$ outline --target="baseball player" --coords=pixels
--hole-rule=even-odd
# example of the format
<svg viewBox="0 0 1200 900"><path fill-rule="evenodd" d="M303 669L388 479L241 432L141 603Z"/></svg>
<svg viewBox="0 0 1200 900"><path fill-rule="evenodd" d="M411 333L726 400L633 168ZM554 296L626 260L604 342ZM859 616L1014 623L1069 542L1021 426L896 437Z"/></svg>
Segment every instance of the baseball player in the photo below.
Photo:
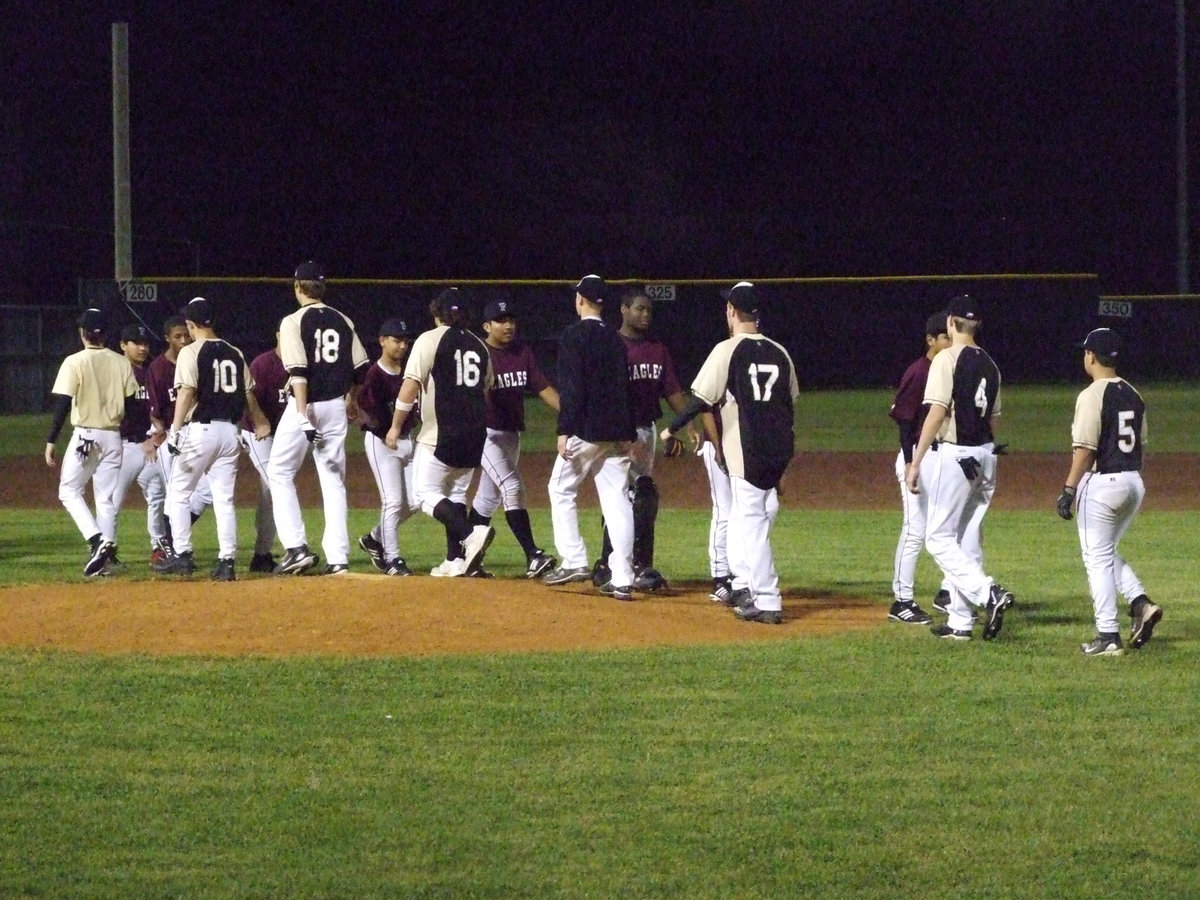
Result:
<svg viewBox="0 0 1200 900"><path fill-rule="evenodd" d="M664 441L676 440L675 434L704 409L720 409L720 444L715 455L718 465L729 473L731 493L728 548L733 590L731 600L736 615L742 620L770 624L782 624L782 597L769 538L773 519L770 510L777 502L779 485L794 450L794 400L800 394L794 365L786 349L758 331L760 301L753 283L742 281L725 293L725 314L731 337L714 347L692 384L692 399L661 434Z"/></svg>
<svg viewBox="0 0 1200 900"><path fill-rule="evenodd" d="M359 394L359 415L364 441L364 450L379 492L381 505L380 520L372 531L359 538L359 545L368 555L376 568L389 576L406 576L414 574L399 552L398 528L419 509L414 490L412 429L420 421L415 412L407 416L395 450L385 444L386 434L392 423L396 400L403 382L404 365L412 339L412 330L403 318L391 318L379 328L380 359L368 369Z"/></svg>
<svg viewBox="0 0 1200 900"><path fill-rule="evenodd" d="M164 442L173 419L176 400L175 372L178 355L182 348L192 342L192 338L182 315L176 315L164 320L163 335L167 349L152 361L147 368L147 390L150 402L150 411L154 443L159 449ZM193 493L190 508L191 517L193 524L212 503L212 495L208 480L205 475ZM158 452L157 459L163 474L164 485L169 484L174 457L170 453Z"/></svg>
<svg viewBox="0 0 1200 900"><path fill-rule="evenodd" d="M190 494L195 490L203 474L209 474L219 550L212 578L221 581L235 581L237 526L234 495L240 444L240 419L247 408L254 423L255 439L265 439L270 433L270 424L255 400L250 372L240 351L214 334L215 311L212 302L197 296L187 306L183 314L193 341L180 351L176 367L176 400L174 416L164 450L177 457L168 486L168 510L172 522L173 552L167 560L152 567L159 574L193 575L195 564L191 537Z"/></svg>
<svg viewBox="0 0 1200 900"><path fill-rule="evenodd" d="M923 404L930 363L940 351L950 346L950 338L946 330L947 313L943 311L929 317L925 327L925 353L909 365L903 374L889 413L899 428L900 449L895 462L896 477L900 488L903 515L901 531L895 554L893 587L894 601L889 612L889 620L907 624L932 624L932 619L914 600L914 584L917 561L925 536L926 514L925 494L912 494L905 483L905 472L922 427L927 409Z"/></svg>
<svg viewBox="0 0 1200 900"><path fill-rule="evenodd" d="M52 421L44 449L45 463L52 468L56 465L55 444L69 413L73 430L60 473L59 499L89 545L89 556L84 568L84 576L91 577L101 575L116 553L114 495L123 456L119 427L125 415L127 400L137 393L137 384L129 360L105 347L106 326L100 310L88 308L80 316L77 323L83 349L66 357L61 365L52 388L54 403ZM89 507L83 492L89 480L93 482L96 516ZM102 531L101 521L109 531Z"/></svg>
<svg viewBox="0 0 1200 900"><path fill-rule="evenodd" d="M278 563L272 553L276 537L276 530L267 468L273 444L273 436L287 403L287 372L283 365L279 350L277 333L275 347L256 356L250 363L250 373L256 400L271 426L271 435L259 441L254 434L254 424L247 410L241 421L241 444L259 476L259 496L255 514L256 535L253 555L249 569L250 573L272 573Z"/></svg>
<svg viewBox="0 0 1200 900"><path fill-rule="evenodd" d="M322 495L325 524L322 545L328 563L323 573L335 576L349 572L348 506L345 483L346 465L345 445L349 418L357 418L357 393L370 361L350 319L323 302L326 290L324 268L310 260L295 268L293 290L299 309L284 318L279 325L279 345L283 364L289 375L289 400L276 428L268 469L275 522L285 553L275 570L276 574L302 574L316 567L319 558L309 550L295 481L295 477L311 446Z"/></svg>
<svg viewBox="0 0 1200 900"><path fill-rule="evenodd" d="M974 605L984 610L983 640L993 640L1002 629L1004 613L1014 600L1013 594L984 573L980 552L970 552L962 545L962 525L986 513L995 486L996 466L993 421L1001 412L1000 373L990 356L975 342L982 320L981 310L974 297L963 295L951 299L946 320L952 345L932 359L923 401L930 406L904 480L910 491L926 493L926 546L947 579L951 596L947 622L931 629L936 637L968 641L972 635Z"/></svg>
<svg viewBox="0 0 1200 900"><path fill-rule="evenodd" d="M684 409L686 399L678 380L670 354L665 345L650 335L653 310L652 303L642 289L628 291L621 300L622 328L618 331L626 345L637 442L631 453L630 488L634 520L633 564L635 573L634 588L639 591L656 591L667 587L667 581L653 566L655 525L659 502L658 490L652 477L658 433L655 426L662 413L659 399L666 399L675 415ZM598 586L609 580L610 575L604 562L612 548L605 528L601 556L593 568L593 580Z"/></svg>
<svg viewBox="0 0 1200 900"><path fill-rule="evenodd" d="M446 288L429 305L436 326L417 337L409 356L385 443L392 451L397 451L408 420L419 398L422 421L413 458L415 495L421 509L441 523L446 531L447 558L430 574L455 577L472 575L481 569L483 556L494 536L494 527L469 525L465 494L480 462L486 438L486 393L493 385L493 372L487 347L477 336L466 330L465 297L455 288Z"/></svg>
<svg viewBox="0 0 1200 900"><path fill-rule="evenodd" d="M114 513L119 514L129 488L136 481L143 493L147 510L147 529L151 546L151 562L164 560L169 551L168 529L164 510L166 487L161 468L157 462L157 445L152 435L145 367L150 351L150 331L141 325L128 325L121 331L120 344L122 352L131 365L137 384L137 392L126 402L126 413L120 425L123 452L121 469L113 496ZM115 522L112 529L115 534Z"/></svg>
<svg viewBox="0 0 1200 900"><path fill-rule="evenodd" d="M561 336L557 364L560 404L557 426L557 452L548 488L556 548L563 563L542 579L549 586L591 579L592 573L585 544L579 532L577 497L582 480L592 474L602 512L614 547L606 560L611 578L599 587L601 593L623 601L633 600L633 508L626 489L629 477L631 444L636 440L626 345L615 330L604 323L601 316L606 288L603 278L588 274L575 285L575 310L580 320L567 328Z"/></svg>
<svg viewBox="0 0 1200 900"><path fill-rule="evenodd" d="M481 461L481 473L468 521L474 526L489 525L496 510L503 505L506 522L524 551L527 565L526 578L537 578L556 566L557 560L543 551L535 542L525 500L525 488L518 466L524 421L524 398L527 393L534 393L557 412L559 408L559 395L543 374L529 346L516 338L517 322L513 306L507 299L489 302L483 312L483 327L495 381L487 397L487 435Z"/></svg>
<svg viewBox="0 0 1200 900"><path fill-rule="evenodd" d="M1077 398L1072 429L1073 454L1070 469L1056 507L1060 517L1070 520L1072 504L1077 501L1079 540L1093 602L1097 636L1080 647L1085 656L1119 656L1123 651L1117 617L1117 592L1128 600L1131 620L1130 645L1137 649L1149 641L1164 612L1150 601L1138 576L1116 549L1140 508L1145 492L1140 472L1146 433L1145 406L1140 394L1115 371L1124 346L1119 333L1101 327L1090 332L1082 343L1083 367L1093 382Z"/></svg>

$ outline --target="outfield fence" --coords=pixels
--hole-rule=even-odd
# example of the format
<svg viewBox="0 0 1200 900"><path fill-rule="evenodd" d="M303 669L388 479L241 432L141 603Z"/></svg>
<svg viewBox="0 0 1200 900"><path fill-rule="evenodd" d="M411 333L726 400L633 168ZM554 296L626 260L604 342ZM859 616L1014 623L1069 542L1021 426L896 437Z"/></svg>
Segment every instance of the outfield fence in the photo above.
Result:
<svg viewBox="0 0 1200 900"><path fill-rule="evenodd" d="M978 295L986 310L981 342L995 358L1008 382L1070 381L1080 378L1079 354L1072 345L1101 324L1122 330L1130 342L1126 371L1135 381L1200 378L1193 348L1200 339L1200 306L1197 295L1105 295L1098 276L1090 273L996 274L754 279L765 299L763 329L784 344L794 356L802 388L893 386L906 365L921 351L924 321L959 292ZM441 288L452 283L466 290L475 326L485 303L500 296L514 301L521 331L549 373L553 373L558 334L573 320L572 278L507 280L329 279L328 301L354 319L370 351L375 347L374 331L384 319L400 314L421 329L431 324L427 305ZM250 356L271 346L278 321L296 307L290 278L218 278L163 276L120 285L110 279L79 280L79 306L100 306L117 326L141 320L157 335L164 320L197 295L217 303L220 332ZM725 330L720 292L742 276L718 278L668 278L610 279L614 301L625 288L647 287L656 301L654 330L671 348L681 379L688 382ZM45 375L76 342L69 315L42 313L36 348L11 329L3 349L4 412L44 409L49 385ZM618 302L608 303L605 316L619 323Z"/></svg>

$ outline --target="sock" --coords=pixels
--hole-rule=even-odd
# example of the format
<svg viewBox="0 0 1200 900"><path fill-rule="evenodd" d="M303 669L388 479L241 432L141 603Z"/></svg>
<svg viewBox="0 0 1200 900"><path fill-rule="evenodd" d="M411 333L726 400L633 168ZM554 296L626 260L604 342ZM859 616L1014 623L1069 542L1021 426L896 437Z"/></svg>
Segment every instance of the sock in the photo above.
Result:
<svg viewBox="0 0 1200 900"><path fill-rule="evenodd" d="M505 510L505 517L509 527L523 549L527 560L533 557L539 550L534 541L532 534L529 516L526 509Z"/></svg>

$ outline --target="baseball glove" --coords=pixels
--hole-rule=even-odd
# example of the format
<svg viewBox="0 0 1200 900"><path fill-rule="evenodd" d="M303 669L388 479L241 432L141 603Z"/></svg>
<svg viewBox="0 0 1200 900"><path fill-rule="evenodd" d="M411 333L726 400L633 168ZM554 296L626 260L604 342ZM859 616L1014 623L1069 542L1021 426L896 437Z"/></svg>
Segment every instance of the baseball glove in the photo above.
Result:
<svg viewBox="0 0 1200 900"><path fill-rule="evenodd" d="M682 455L684 447L683 442L676 437L672 436L665 439L663 443L663 453L665 457L672 458L676 458Z"/></svg>

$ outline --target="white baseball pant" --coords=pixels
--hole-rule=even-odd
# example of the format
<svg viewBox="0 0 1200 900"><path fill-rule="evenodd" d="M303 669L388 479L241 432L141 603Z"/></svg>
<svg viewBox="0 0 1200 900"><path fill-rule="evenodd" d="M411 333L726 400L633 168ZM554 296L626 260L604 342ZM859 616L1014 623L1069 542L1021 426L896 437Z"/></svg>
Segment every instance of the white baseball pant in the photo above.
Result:
<svg viewBox="0 0 1200 900"><path fill-rule="evenodd" d="M193 422L185 426L179 438L180 453L173 462L171 479L167 487L167 507L171 523L173 544L177 553L192 551L191 499L203 476L207 473L212 493L220 559L236 558L237 542L237 526L234 494L240 444L238 426L234 423L214 421L210 423ZM164 445L159 454L170 454Z"/></svg>
<svg viewBox="0 0 1200 900"><path fill-rule="evenodd" d="M703 441L696 452L703 462L708 479L712 509L709 533L708 552L710 564L710 573L713 578L726 578L732 575L728 552L728 525L732 504L732 491L729 475L717 465L715 447L710 441ZM767 513L773 526L779 510L778 492L774 491L767 497L766 504ZM746 587L748 576L743 572L738 587Z"/></svg>
<svg viewBox="0 0 1200 900"><path fill-rule="evenodd" d="M210 483L206 473L201 479L192 494L192 498L189 503L189 511L193 517L199 517L205 509L212 505L213 499ZM164 486L169 486L175 457L162 444L157 455L157 461L162 473Z"/></svg>
<svg viewBox="0 0 1200 900"><path fill-rule="evenodd" d="M978 446L959 445L942 442L937 449L927 452L920 465L919 489L926 494L926 547L942 571L951 596L947 622L955 630L971 630L973 622L971 606L986 607L993 579L986 575L982 567L981 524L994 491L997 461L991 443ZM968 480L960 463L960 459L974 459L979 466L975 480Z"/></svg>
<svg viewBox="0 0 1200 900"><path fill-rule="evenodd" d="M1135 572L1117 552L1119 542L1140 509L1146 491L1139 471L1104 474L1088 473L1080 482L1077 493L1077 524L1082 554L1092 597L1097 631L1101 633L1115 633L1120 631L1117 615L1117 593L1121 594L1127 602L1145 593L1143 585Z"/></svg>
<svg viewBox="0 0 1200 900"><path fill-rule="evenodd" d="M89 539L99 533L108 541L115 541L115 527L116 513L113 497L118 482L123 454L121 438L117 430L75 427L62 459L58 497L85 539ZM94 516L85 497L85 489L90 479L97 512Z"/></svg>
<svg viewBox="0 0 1200 900"><path fill-rule="evenodd" d="M579 487L586 476L592 474L604 520L608 529L613 548L607 560L614 585L625 586L633 584L632 556L634 531L632 505L627 489L631 460L623 444L612 442L593 444L572 435L566 443L571 459L556 456L548 488L556 548L565 569L590 568L587 550L579 529L577 499Z"/></svg>
<svg viewBox="0 0 1200 900"><path fill-rule="evenodd" d="M348 506L345 483L346 467L345 445L348 428L345 398L308 403L308 419L321 436L321 440L311 445L323 501L324 523L322 546L328 565L345 565L349 559ZM276 429L268 469L275 523L280 540L286 550L308 544L295 478L310 448L294 398L290 398Z"/></svg>
<svg viewBox="0 0 1200 900"><path fill-rule="evenodd" d="M905 479L906 465L903 454L898 451L895 466L895 470L900 489L902 508L902 523L894 561L893 597L898 601L911 601L915 599L915 575L920 551L924 545L926 529L926 493L914 494L908 489ZM982 565L981 528L982 518L987 508L986 504L978 507L964 529L961 543L965 551L973 555ZM940 588L950 591L949 583L943 580Z"/></svg>
<svg viewBox="0 0 1200 900"><path fill-rule="evenodd" d="M489 519L501 506L506 511L525 508L525 487L518 468L521 444L521 433L516 431L502 431L488 428L481 463L481 475L472 503L477 514Z"/></svg>
<svg viewBox="0 0 1200 900"><path fill-rule="evenodd" d="M259 476L259 492L255 517L256 536L254 550L255 555L271 554L276 538L276 531L267 465L270 458L274 439L272 435L262 440L258 440L253 431L243 429L241 433L241 445Z"/></svg>
<svg viewBox="0 0 1200 900"><path fill-rule="evenodd" d="M437 458L432 447L417 442L413 458L413 494L421 510L433 517L433 510L441 500L446 499L465 506L468 488L476 471L474 467L462 468L450 467Z"/></svg>
<svg viewBox="0 0 1200 900"><path fill-rule="evenodd" d="M364 432L364 450L380 495L381 511L379 524L371 532L383 546L386 561L400 557L398 537L398 527L419 510L414 488L413 441L410 437L399 439L396 451L389 449L384 441L371 432Z"/></svg>
<svg viewBox="0 0 1200 900"><path fill-rule="evenodd" d="M770 532L774 519L771 507L778 511L778 494L775 488L764 490L739 477L731 476L729 480L731 492L727 549L732 584L735 589L749 589L754 604L761 610L782 610L782 599L770 541Z"/></svg>
<svg viewBox="0 0 1200 900"><path fill-rule="evenodd" d="M136 481L142 491L147 510L147 531L152 547L165 540L167 535L165 507L166 485L161 469L156 460L148 460L141 443L124 441L122 451L122 462L117 484L113 496L114 519L121 509L130 486ZM115 520L110 528L115 535ZM105 526L101 523L102 532Z"/></svg>

